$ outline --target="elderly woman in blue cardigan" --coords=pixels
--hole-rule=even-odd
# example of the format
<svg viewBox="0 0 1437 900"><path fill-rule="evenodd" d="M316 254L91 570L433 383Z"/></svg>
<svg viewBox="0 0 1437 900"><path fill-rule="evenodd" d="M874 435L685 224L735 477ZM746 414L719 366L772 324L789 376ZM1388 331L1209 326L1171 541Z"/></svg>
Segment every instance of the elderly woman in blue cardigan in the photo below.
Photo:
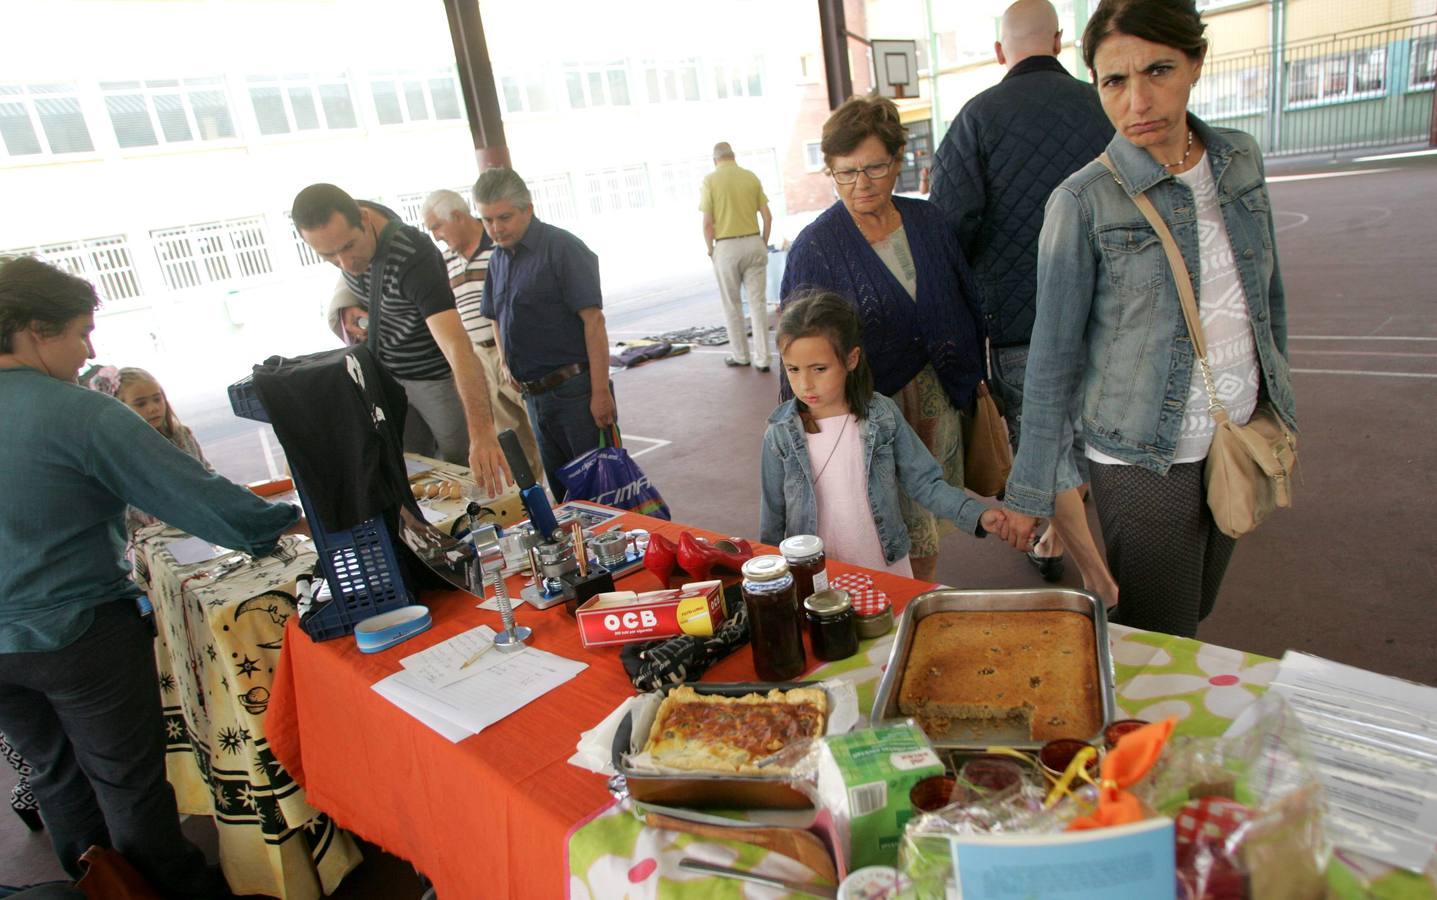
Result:
<svg viewBox="0 0 1437 900"><path fill-rule="evenodd" d="M781 292L785 303L815 288L839 293L855 305L863 325L863 345L879 392L891 396L942 468L945 480L959 488L963 485L961 416L971 411L978 383L985 377L983 330L976 283L951 230L945 226L941 211L926 201L893 196L907 135L894 103L880 97L855 97L836 110L823 126L821 148L839 200L800 233L789 250ZM940 535L939 520L904 496L901 507L910 535L914 578L933 581ZM784 399L792 395L785 377L780 390Z"/></svg>

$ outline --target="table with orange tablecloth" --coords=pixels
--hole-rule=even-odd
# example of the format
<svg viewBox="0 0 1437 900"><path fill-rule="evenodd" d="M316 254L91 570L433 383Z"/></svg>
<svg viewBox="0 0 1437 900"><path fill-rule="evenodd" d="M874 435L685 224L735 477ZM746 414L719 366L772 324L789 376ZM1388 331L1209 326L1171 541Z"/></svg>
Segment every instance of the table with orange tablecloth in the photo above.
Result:
<svg viewBox="0 0 1437 900"><path fill-rule="evenodd" d="M340 826L412 863L432 881L441 898L563 897L568 881L565 853L567 832L610 803L604 778L568 764L579 737L634 692L614 648L584 649L575 622L558 607L540 611L526 605L516 610L518 621L535 629L531 646L589 664L577 677L478 734L453 744L374 692L371 685L401 669L400 659L482 623L500 627L498 614L477 609L467 593L426 594L434 623L431 630L380 654L361 654L350 637L315 643L290 620L269 708L267 731L274 754L305 789L310 804L330 814ZM743 648L712 668L704 679L722 681L755 680L750 652ZM870 573L899 609L930 585L880 573ZM627 513L621 519L625 528L641 527L674 538L684 529L716 539L713 532ZM621 580L624 589L659 589L657 578L642 570ZM831 573L857 570L842 563L830 563ZM510 579L515 593L523 578Z"/></svg>

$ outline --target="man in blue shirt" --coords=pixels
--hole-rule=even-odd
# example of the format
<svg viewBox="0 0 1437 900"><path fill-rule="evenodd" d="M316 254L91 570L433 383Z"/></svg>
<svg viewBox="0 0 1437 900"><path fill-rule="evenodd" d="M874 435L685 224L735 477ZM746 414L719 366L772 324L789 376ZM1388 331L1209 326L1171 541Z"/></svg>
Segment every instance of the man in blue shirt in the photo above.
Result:
<svg viewBox="0 0 1437 900"><path fill-rule="evenodd" d="M616 406L608 376L609 348L603 311L597 256L574 234L535 219L531 194L521 178L511 169L495 168L485 171L474 185L474 196L483 225L497 247L490 260L480 313L494 322L503 373L523 392L552 494L561 502L567 493L557 474L559 467L598 445L600 431L616 423Z"/></svg>

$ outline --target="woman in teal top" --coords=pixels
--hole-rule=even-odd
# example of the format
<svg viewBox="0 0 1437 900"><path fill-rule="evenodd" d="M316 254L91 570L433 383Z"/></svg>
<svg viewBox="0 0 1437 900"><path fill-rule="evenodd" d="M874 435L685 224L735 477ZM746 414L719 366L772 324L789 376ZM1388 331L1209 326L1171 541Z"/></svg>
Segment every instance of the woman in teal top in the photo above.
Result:
<svg viewBox="0 0 1437 900"><path fill-rule="evenodd" d="M206 540L259 555L272 551L278 538L299 517L293 507L270 504L204 468L119 401L74 384L79 370L93 354L90 339L98 300L90 284L29 257L0 264L0 497L0 686L0 730L33 767L32 786L53 844L64 868L78 878L80 856L90 845L113 846L166 895L189 897L229 896L220 878L205 868L203 854L180 834L174 795L165 778L161 707L151 638L138 616L125 548L125 511L128 504Z"/></svg>

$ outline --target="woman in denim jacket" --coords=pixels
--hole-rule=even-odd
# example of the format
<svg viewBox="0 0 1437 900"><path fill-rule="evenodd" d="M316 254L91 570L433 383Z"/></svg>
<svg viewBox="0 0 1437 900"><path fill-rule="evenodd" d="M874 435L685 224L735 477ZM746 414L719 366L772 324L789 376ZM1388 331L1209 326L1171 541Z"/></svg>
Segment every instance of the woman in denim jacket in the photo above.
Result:
<svg viewBox="0 0 1437 900"><path fill-rule="evenodd" d="M936 461L904 418L893 400L874 391L872 374L862 349L860 319L850 303L837 293L822 291L787 304L776 335L783 367L796 397L781 404L770 417L762 450L760 538L771 545L795 534L815 534L823 539L828 558L913 577L909 561L910 539L898 504L899 486L919 505L978 537L1002 526L1003 511L986 507L946 481Z"/></svg>
<svg viewBox="0 0 1437 900"><path fill-rule="evenodd" d="M1254 140L1241 132L1211 128L1186 111L1205 53L1204 26L1191 0L1103 0L1090 20L1083 38L1084 57L1117 133L1108 148L1117 176L1096 160L1065 181L1049 198L1039 246L1038 306L1025 393L1024 435L1005 494L1010 519L1003 536L1018 545L1028 542L1037 517L1051 515L1054 495L1077 484L1070 436L1065 439L1066 398L1081 390L1086 451L1110 566L1119 585L1119 621L1132 626L1191 637L1212 608L1235 543L1216 528L1205 502L1202 469L1215 427L1174 281L1159 239L1131 200L1145 191L1171 230L1193 279L1218 397L1236 423L1245 422L1258 402L1269 402L1287 425L1295 427L1295 410L1286 354L1287 316L1261 156Z"/></svg>

